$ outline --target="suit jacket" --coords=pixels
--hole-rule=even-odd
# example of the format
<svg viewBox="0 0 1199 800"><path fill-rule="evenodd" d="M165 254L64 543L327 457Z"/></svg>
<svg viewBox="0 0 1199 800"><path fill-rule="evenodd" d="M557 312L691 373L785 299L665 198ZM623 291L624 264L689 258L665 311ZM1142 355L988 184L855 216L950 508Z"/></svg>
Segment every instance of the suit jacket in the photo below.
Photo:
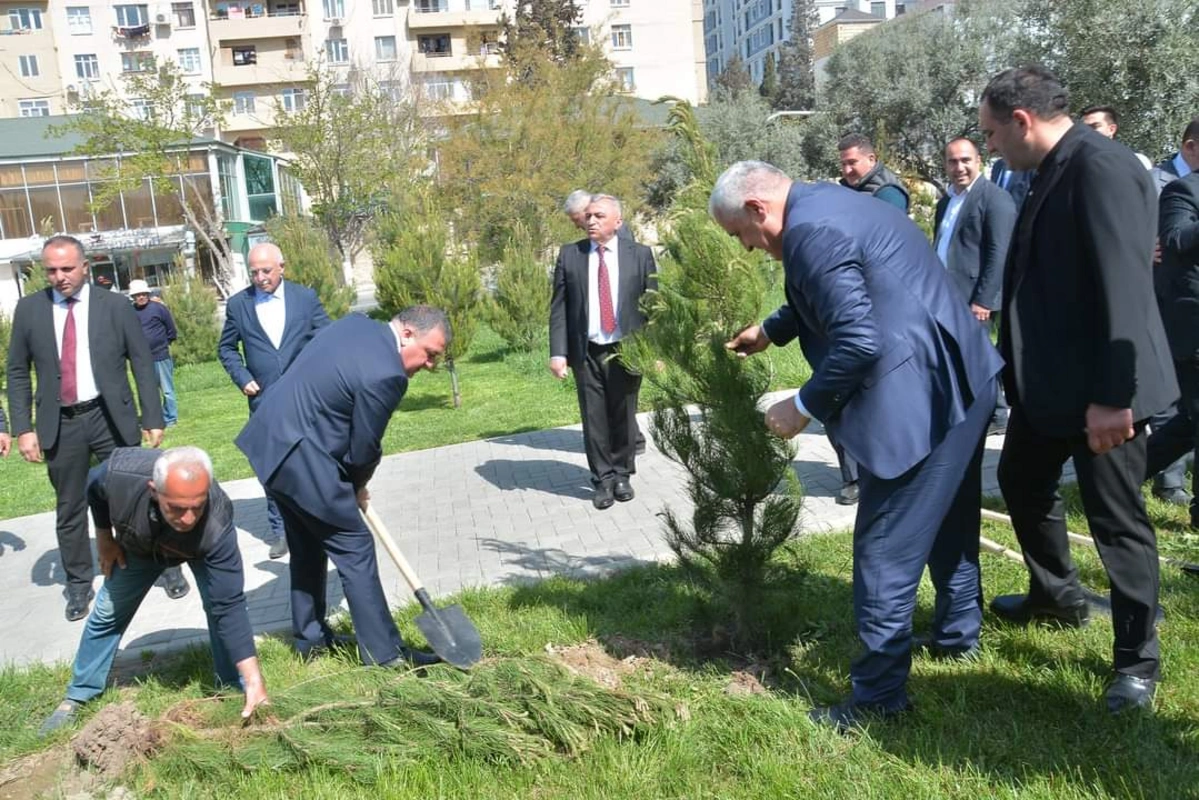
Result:
<svg viewBox="0 0 1199 800"><path fill-rule="evenodd" d="M92 370L99 396L124 446L137 446L140 442L140 429L163 429L164 423L154 362L134 308L127 297L91 286L88 291L88 335ZM7 364L9 407L14 435L36 430L41 449L48 450L57 444L60 418L60 365L53 311L52 289L48 288L20 299L14 312L12 334ZM141 409L140 422L127 376L127 362L132 368ZM36 393L32 387L31 364L37 375Z"/></svg>
<svg viewBox="0 0 1199 800"><path fill-rule="evenodd" d="M901 211L870 196L829 184L796 183L791 188L785 207L783 258L787 304L764 323L769 338L778 346L798 337L814 374L800 391L800 400L854 459L879 478L894 479L922 461L966 415L969 408L1001 369L1002 363L985 331L951 287L944 268L921 230Z"/></svg>
<svg viewBox="0 0 1199 800"><path fill-rule="evenodd" d="M1176 152L1174 155L1167 158L1152 168L1150 172L1154 187L1159 197L1167 185L1179 178L1179 174L1177 169L1174 164L1174 158L1178 156Z"/></svg>
<svg viewBox="0 0 1199 800"><path fill-rule="evenodd" d="M589 327L588 313L589 303L588 266L591 243L588 238L562 247L558 256L553 276L553 290L550 309L550 356L565 356L570 366L576 369L585 356ZM656 268L651 249L646 246L616 237L619 266L619 280L617 309L618 325L623 336L628 336L645 324L645 317L640 307L640 300L645 291L656 286Z"/></svg>
<svg viewBox="0 0 1199 800"><path fill-rule="evenodd" d="M1162 262L1154 271L1156 294L1172 357L1179 361L1190 361L1199 356L1199 173L1192 173L1165 186L1161 195L1158 233L1162 249Z"/></svg>
<svg viewBox="0 0 1199 800"><path fill-rule="evenodd" d="M331 322L315 292L310 288L288 281L285 288L285 325L279 349L275 348L258 319L256 308L255 286L251 285L230 297L226 306L226 318L218 346L219 360L239 390L252 380L261 387L258 395L248 398L251 411L256 409L267 387L275 383L317 332Z"/></svg>
<svg viewBox="0 0 1199 800"><path fill-rule="evenodd" d="M969 304L974 304L996 311L1000 306L1004 265L1017 214L1016 206L1009 193L980 175L967 194L958 213L947 252L947 271L959 295ZM950 199L947 194L939 200L936 207L934 229L938 233Z"/></svg>
<svg viewBox="0 0 1199 800"><path fill-rule="evenodd" d="M1018 211L1022 206L1032 181L1032 174L1028 171L1016 171L1008 169L1004 159L998 159L993 165L989 176L991 181L1007 191L1012 198ZM1007 186L1003 187L1006 179Z"/></svg>
<svg viewBox="0 0 1199 800"><path fill-rule="evenodd" d="M1042 161L1019 218L1007 262L999 343L1007 365L1004 381L1011 402L1018 402L1035 430L1045 436L1068 437L1084 432L1086 409L1089 404L1132 409L1134 420L1144 420L1170 406L1180 395L1153 289L1152 267L1157 205L1149 175L1129 150L1077 122Z"/></svg>
<svg viewBox="0 0 1199 800"><path fill-rule="evenodd" d="M261 402L235 441L267 489L285 496L312 515L342 530L358 530L363 527L353 493L368 482L382 456L381 442L389 421L406 391L409 382L400 359L397 340L389 325L355 313L335 322L300 353L293 364L263 397Z"/></svg>

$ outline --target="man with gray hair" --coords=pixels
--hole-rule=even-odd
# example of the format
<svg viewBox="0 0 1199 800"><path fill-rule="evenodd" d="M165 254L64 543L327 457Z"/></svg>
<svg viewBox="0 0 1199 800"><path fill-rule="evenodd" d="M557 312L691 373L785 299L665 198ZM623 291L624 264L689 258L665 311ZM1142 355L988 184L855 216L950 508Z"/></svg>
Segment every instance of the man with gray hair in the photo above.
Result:
<svg viewBox="0 0 1199 800"><path fill-rule="evenodd" d="M851 664L852 697L837 705L812 709L812 720L844 731L871 716L891 716L909 709L906 682L911 665L912 621L917 589L927 564L937 595L931 635L925 643L932 656L964 657L977 650L982 617L979 557L982 441L996 401L996 376L1003 365L988 336L956 293L924 234L900 209L831 184L794 182L777 168L761 162L739 162L719 177L709 203L715 221L748 249L761 248L783 263L787 303L766 321L739 332L727 346L743 356L798 339L813 375L797 393L769 408L764 419L769 431L784 439L797 435L814 419L821 421L859 465L860 498L854 532L853 596L855 616L865 652Z"/></svg>
<svg viewBox="0 0 1199 800"><path fill-rule="evenodd" d="M244 594L244 575L230 499L215 481L209 456L196 447L180 447L162 451L123 446L114 450L109 459L90 471L86 493L96 530L98 560L105 579L83 631L65 701L44 722L40 732L44 736L68 723L82 705L103 692L121 639L146 594L165 569L187 563L192 570L207 616L217 685L240 685L246 696L242 716L247 719L257 706L267 701L265 685L258 662Z"/></svg>
<svg viewBox="0 0 1199 800"><path fill-rule="evenodd" d="M577 228L586 234L586 211L587 207L597 195L580 189L571 192L564 201L563 210ZM617 239L632 241L636 241L629 225L624 224L623 218L616 232ZM645 444L642 439L641 444Z"/></svg>

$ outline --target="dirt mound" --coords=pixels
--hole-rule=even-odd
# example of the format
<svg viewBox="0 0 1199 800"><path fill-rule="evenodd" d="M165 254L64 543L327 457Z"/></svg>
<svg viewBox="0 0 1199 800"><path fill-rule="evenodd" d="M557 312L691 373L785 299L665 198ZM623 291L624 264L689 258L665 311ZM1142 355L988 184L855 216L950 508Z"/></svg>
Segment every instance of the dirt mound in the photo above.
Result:
<svg viewBox="0 0 1199 800"><path fill-rule="evenodd" d="M573 673L584 676L609 689L619 689L622 685L623 677L644 668L650 660L647 656L632 653L649 653L652 649L645 646L635 647L632 640L622 639L617 648L617 652L630 653L619 659L610 654L605 647L595 640L589 640L581 644L564 647L557 647L551 644L546 645L545 649L548 654L559 661Z"/></svg>
<svg viewBox="0 0 1199 800"><path fill-rule="evenodd" d="M78 761L112 777L119 775L131 761L147 757L160 747L163 741L162 736L149 719L136 710L132 703L125 702L108 706L98 712L71 742Z"/></svg>

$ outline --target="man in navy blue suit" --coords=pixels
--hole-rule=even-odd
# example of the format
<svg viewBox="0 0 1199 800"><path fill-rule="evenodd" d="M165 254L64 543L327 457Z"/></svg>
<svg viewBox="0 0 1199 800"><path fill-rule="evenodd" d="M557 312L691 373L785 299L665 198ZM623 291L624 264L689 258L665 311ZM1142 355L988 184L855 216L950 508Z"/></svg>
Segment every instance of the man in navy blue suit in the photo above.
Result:
<svg viewBox="0 0 1199 800"><path fill-rule="evenodd" d="M229 298L226 309L226 319L218 347L220 361L237 387L248 397L251 415L255 412L264 391L279 378L317 331L329 324L330 320L315 292L308 287L284 281L284 259L281 250L272 243L261 243L251 249L248 261L252 285ZM273 560L288 553L283 521L275 503L267 496L267 513L272 539L269 555Z"/></svg>
<svg viewBox="0 0 1199 800"><path fill-rule="evenodd" d="M389 611L379 578L373 540L359 512L369 500L368 483L382 456L382 437L413 376L421 369L432 369L450 341L451 329L443 312L427 306L413 306L384 324L354 313L334 323L301 352L293 364L264 396L236 441L283 516L291 553L290 568L293 633L297 650L306 656L337 641L325 620L327 559L333 560L342 582L364 664L432 663L437 657L406 649Z"/></svg>
<svg viewBox="0 0 1199 800"><path fill-rule="evenodd" d="M1001 360L985 332L953 290L936 255L918 227L897 209L836 185L796 183L768 163L740 161L719 177L709 203L713 218L748 249L760 248L783 262L787 303L766 321L740 332L727 346L744 356L798 338L814 374L796 395L769 408L764 420L774 434L788 439L802 431L813 418L821 421L859 465L860 498L854 533L853 607L864 651L851 665L852 695L846 702L812 710L812 720L844 730L871 716L891 716L909 709L906 687L913 641L911 623L917 588L927 563L937 594L930 649L934 655L964 656L976 650L983 611L978 558L983 438L994 407Z"/></svg>

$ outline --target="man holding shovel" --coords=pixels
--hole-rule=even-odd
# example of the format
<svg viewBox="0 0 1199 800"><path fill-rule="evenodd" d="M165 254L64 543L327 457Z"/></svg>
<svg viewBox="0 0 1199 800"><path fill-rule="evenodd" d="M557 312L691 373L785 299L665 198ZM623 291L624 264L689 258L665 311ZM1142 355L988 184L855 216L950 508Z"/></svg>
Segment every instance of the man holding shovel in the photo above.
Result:
<svg viewBox="0 0 1199 800"><path fill-rule="evenodd" d="M407 390L409 378L422 369L433 369L452 337L449 323L443 311L426 306L412 306L384 324L354 313L332 324L313 339L266 394L236 441L283 516L290 553L291 608L296 649L306 657L337 642L325 619L327 559L332 559L340 576L364 663L391 666L435 664L439 657L406 648L388 608L379 576L373 539L360 514L370 500L366 486L382 457L381 441L391 417Z"/></svg>

